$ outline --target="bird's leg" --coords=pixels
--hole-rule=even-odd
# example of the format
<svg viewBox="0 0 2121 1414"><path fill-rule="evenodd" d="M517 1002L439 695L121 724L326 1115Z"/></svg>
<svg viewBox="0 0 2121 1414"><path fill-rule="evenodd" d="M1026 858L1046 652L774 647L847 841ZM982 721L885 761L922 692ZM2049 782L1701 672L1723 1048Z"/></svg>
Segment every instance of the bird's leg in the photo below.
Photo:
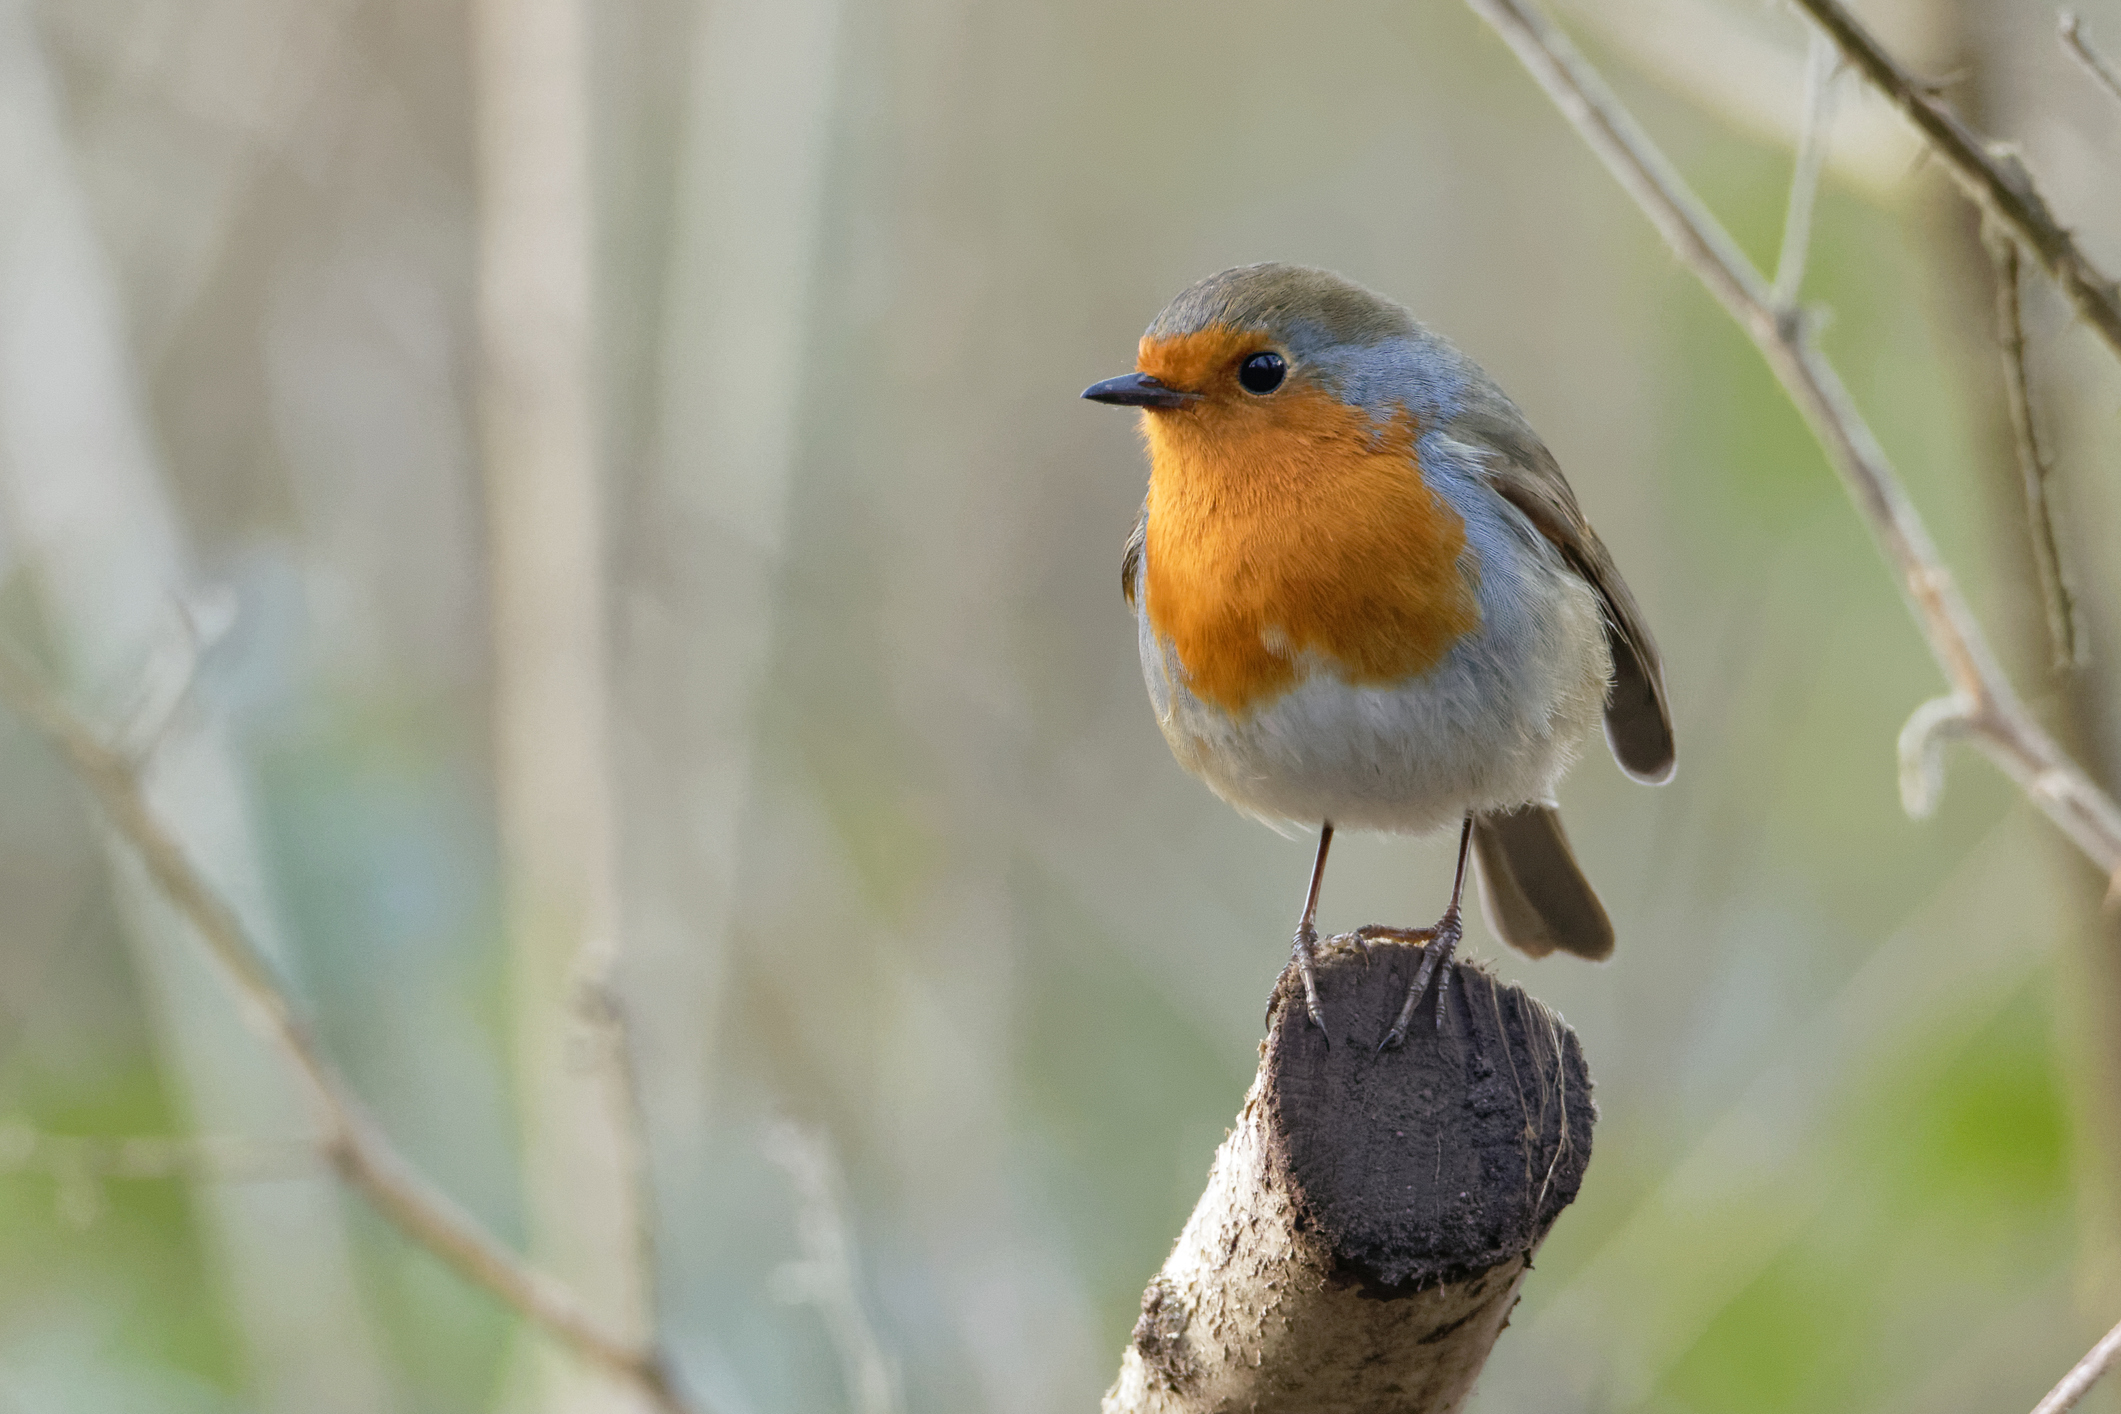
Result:
<svg viewBox="0 0 2121 1414"><path fill-rule="evenodd" d="M1379 1046L1379 1051L1396 1048L1403 1042L1419 1001L1428 987L1432 974L1437 977L1437 1030L1443 1030L1452 958L1462 935L1461 905L1469 855L1473 817L1469 812L1462 827L1453 888L1449 906L1437 925L1429 931L1431 939L1424 948L1424 956L1396 1021Z"/></svg>
<svg viewBox="0 0 2121 1414"><path fill-rule="evenodd" d="M1315 978L1314 949L1318 937L1314 923L1328 851L1333 834L1333 827L1329 821L1322 824L1320 839L1301 917L1294 936L1292 948L1292 963L1297 968L1303 988L1307 1012L1312 1022L1324 1033L1325 1026Z"/></svg>

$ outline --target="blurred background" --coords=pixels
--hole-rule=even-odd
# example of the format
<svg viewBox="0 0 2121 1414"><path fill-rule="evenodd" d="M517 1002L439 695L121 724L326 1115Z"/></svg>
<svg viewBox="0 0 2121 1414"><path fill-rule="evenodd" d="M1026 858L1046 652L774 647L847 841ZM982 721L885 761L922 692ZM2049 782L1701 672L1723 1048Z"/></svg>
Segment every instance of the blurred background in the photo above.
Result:
<svg viewBox="0 0 2121 1414"><path fill-rule="evenodd" d="M1326 265L1401 299L1485 364L1541 428L1644 605L1668 659L1682 767L1664 790L1631 786L1595 746L1561 792L1578 848L1621 928L1612 964L1525 963L1472 926L1471 951L1561 1010L1583 1037L1603 1116L1582 1198L1558 1223L1475 1400L1482 1412L2025 1409L2121 1310L2121 929L2094 873L1981 759L1956 751L1941 812L1915 824L1897 801L1894 734L1943 683L1824 459L1756 356L1478 21L1451 4L1016 5L985 0L610 0L541 47L533 7L409 0L0 0L0 626L93 723L143 756L156 803L277 960L351 1080L405 1151L478 1216L637 1321L641 1270L608 1270L629 1216L622 1154L556 1095L583 1079L582 1037L551 1021L585 937L625 1019L644 1111L664 1334L689 1384L718 1412L1089 1410L1246 1088L1312 848L1237 817L1171 763L1144 698L1117 566L1146 478L1131 418L1078 401L1178 288L1228 264L1272 258ZM538 1364L539 1339L335 1186L298 1093L41 740L0 712L0 1412L615 1408ZM2026 300L2034 387L2092 657L2079 673L2051 668L1990 323L1992 281L1971 211L1852 79L1842 94L1804 288L1838 360L2029 699L2110 788L2121 780L2121 375L2037 277ZM1563 18L1758 263L1774 266L1804 95L1805 30L1763 0L1585 0ZM2047 6L1994 0L1879 0L1857 8L1978 127L2011 140L2100 263L2121 267L2121 114L2058 46ZM1427 920L1448 886L1448 844L1354 837L1336 849L1321 924ZM2096 0L2086 31L2121 55L2121 2Z"/></svg>

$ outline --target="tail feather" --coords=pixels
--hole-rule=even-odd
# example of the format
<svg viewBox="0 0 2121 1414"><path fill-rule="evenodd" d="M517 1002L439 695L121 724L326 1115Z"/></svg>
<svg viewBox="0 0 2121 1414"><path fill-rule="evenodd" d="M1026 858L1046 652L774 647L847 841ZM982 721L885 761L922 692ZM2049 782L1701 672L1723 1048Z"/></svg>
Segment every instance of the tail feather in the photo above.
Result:
<svg viewBox="0 0 2121 1414"><path fill-rule="evenodd" d="M1613 953L1615 935L1609 917L1574 859L1555 807L1536 804L1511 812L1476 816L1472 839L1480 879L1483 910L1491 929L1511 946L1535 958L1559 949L1590 959L1601 960Z"/></svg>

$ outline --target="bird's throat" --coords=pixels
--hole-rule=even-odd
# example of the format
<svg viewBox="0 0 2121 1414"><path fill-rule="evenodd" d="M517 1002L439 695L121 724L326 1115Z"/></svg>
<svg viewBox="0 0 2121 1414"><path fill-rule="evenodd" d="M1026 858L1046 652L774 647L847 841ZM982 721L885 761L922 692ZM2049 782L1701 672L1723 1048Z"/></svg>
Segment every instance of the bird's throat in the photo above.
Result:
<svg viewBox="0 0 2121 1414"><path fill-rule="evenodd" d="M1308 386L1255 402L1226 402L1144 418L1152 465L1147 536L1146 610L1154 630L1177 653L1193 695L1238 716L1264 705L1321 668L1354 685L1393 685L1433 669L1456 641L1479 625L1476 573L1461 517L1424 482L1416 450L1417 424L1405 411L1384 425L1323 389Z"/></svg>

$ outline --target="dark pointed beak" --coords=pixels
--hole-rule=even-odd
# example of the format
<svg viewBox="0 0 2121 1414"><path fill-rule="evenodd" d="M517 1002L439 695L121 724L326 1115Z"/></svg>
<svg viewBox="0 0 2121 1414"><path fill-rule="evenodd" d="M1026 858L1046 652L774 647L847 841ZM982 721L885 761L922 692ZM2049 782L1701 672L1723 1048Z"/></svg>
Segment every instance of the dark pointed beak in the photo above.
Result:
<svg viewBox="0 0 2121 1414"><path fill-rule="evenodd" d="M1116 405L1166 409L1180 407L1199 399L1201 395L1169 387L1150 375L1134 373L1105 380L1089 387L1080 395L1085 399Z"/></svg>

